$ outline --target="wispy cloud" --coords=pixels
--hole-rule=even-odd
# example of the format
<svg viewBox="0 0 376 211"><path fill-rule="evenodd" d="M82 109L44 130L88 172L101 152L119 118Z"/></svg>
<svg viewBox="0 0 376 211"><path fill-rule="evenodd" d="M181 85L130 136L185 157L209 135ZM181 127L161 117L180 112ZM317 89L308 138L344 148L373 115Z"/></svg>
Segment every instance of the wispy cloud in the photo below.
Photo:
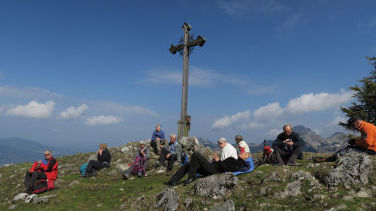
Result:
<svg viewBox="0 0 376 211"><path fill-rule="evenodd" d="M252 129L261 128L265 126L264 122L271 123L276 123L276 120L285 119L285 117L295 115L299 115L305 113L322 111L334 108L337 108L342 105L351 101L353 93L354 92L341 90L339 93L319 93L315 94L311 93L302 95L296 98L290 99L286 106L287 107L282 107L279 102L270 103L264 106L257 108L253 113L253 119L249 118L251 114L249 110L242 112L237 113L231 116L226 116L217 120L213 123L212 128L225 128L235 124L244 120L248 120L248 122L243 122L241 128L246 129Z"/></svg>
<svg viewBox="0 0 376 211"><path fill-rule="evenodd" d="M267 14L271 14L285 9L285 6L279 2L274 0L219 0L218 3L218 7L226 14L232 16L240 16L249 15L255 13Z"/></svg>
<svg viewBox="0 0 376 211"><path fill-rule="evenodd" d="M277 129L273 128L274 129L271 129L265 134L269 137L274 137L274 138L282 132L282 130L281 129Z"/></svg>
<svg viewBox="0 0 376 211"><path fill-rule="evenodd" d="M192 67L189 74L189 84L193 86L207 86L212 85L216 83L223 83L237 85L243 85L247 83L246 81L239 76L224 74L209 69L205 69L194 67ZM148 71L147 75L146 82L156 84L164 84L168 83L177 84L181 84L182 80L182 71L180 70L169 71L157 70Z"/></svg>
<svg viewBox="0 0 376 211"><path fill-rule="evenodd" d="M298 13L287 17L281 24L276 27L276 31L279 32L285 31L292 28L302 21L303 17L304 16L300 13Z"/></svg>
<svg viewBox="0 0 376 211"><path fill-rule="evenodd" d="M0 86L0 96L8 96L14 98L37 99L35 98L60 98L63 96L62 95L52 92L48 90L39 88L37 87L29 87L21 88L10 86Z"/></svg>
<svg viewBox="0 0 376 211"><path fill-rule="evenodd" d="M93 110L96 110L102 112L108 112L117 113L121 115L130 115L134 114L141 115L158 116L158 114L154 111L145 107L134 105L125 105L110 101L95 101L97 102L92 102L89 104Z"/></svg>
<svg viewBox="0 0 376 211"><path fill-rule="evenodd" d="M250 115L250 110L246 110L246 111L236 113L236 114L230 116L226 116L217 120L212 124L212 128L215 129L222 129L226 127L228 127L233 124L240 120L248 119Z"/></svg>
<svg viewBox="0 0 376 211"><path fill-rule="evenodd" d="M356 24L357 29L366 29L368 30L373 28L376 27L376 16L374 17L373 17L367 21L358 21L357 26Z"/></svg>
<svg viewBox="0 0 376 211"><path fill-rule="evenodd" d="M121 123L125 121L122 118L110 115L108 116L100 115L102 116L96 116L90 117L86 120L86 124L93 126L98 125L107 125Z"/></svg>
<svg viewBox="0 0 376 211"><path fill-rule="evenodd" d="M83 104L77 107L74 107L72 106L68 108L64 111L60 113L60 117L64 119L70 119L77 118L83 114L88 108L89 107L85 104Z"/></svg>
<svg viewBox="0 0 376 211"><path fill-rule="evenodd" d="M49 101L43 104L44 103L39 103L35 101L31 101L26 105L20 105L13 108L8 109L6 113L7 115L18 116L28 117L35 118L46 118L50 116L55 106L55 102L51 101Z"/></svg>

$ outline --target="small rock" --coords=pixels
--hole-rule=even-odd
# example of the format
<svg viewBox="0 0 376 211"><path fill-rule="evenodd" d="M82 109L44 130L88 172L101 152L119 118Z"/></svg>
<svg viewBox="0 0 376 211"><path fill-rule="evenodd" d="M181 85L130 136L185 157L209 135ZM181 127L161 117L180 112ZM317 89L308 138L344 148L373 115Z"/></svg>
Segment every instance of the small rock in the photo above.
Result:
<svg viewBox="0 0 376 211"><path fill-rule="evenodd" d="M370 197L368 193L366 191L362 190L360 191L356 194L358 198L359 197L362 198L366 198Z"/></svg>
<svg viewBox="0 0 376 211"><path fill-rule="evenodd" d="M342 198L344 201L349 201L353 200L354 197L350 195L347 195Z"/></svg>
<svg viewBox="0 0 376 211"><path fill-rule="evenodd" d="M266 203L262 203L259 205L261 209L263 209L269 206L270 205Z"/></svg>
<svg viewBox="0 0 376 211"><path fill-rule="evenodd" d="M192 203L194 201L190 198L186 198L184 201L184 205L187 209Z"/></svg>
<svg viewBox="0 0 376 211"><path fill-rule="evenodd" d="M155 209L161 208L162 206L164 211L173 211L177 209L179 205L179 198L173 188L167 188L165 189L157 195L157 202L154 206Z"/></svg>
<svg viewBox="0 0 376 211"><path fill-rule="evenodd" d="M127 164L116 164L116 169L117 169L122 172L123 172L129 169L131 167Z"/></svg>
<svg viewBox="0 0 376 211"><path fill-rule="evenodd" d="M113 169L113 170L107 173L107 175L113 176L117 176L117 172L116 169Z"/></svg>
<svg viewBox="0 0 376 211"><path fill-rule="evenodd" d="M3 167L9 167L10 166L14 164L4 164Z"/></svg>
<svg viewBox="0 0 376 211"><path fill-rule="evenodd" d="M68 186L71 187L74 187L72 186L76 185L81 183L77 180L72 181Z"/></svg>
<svg viewBox="0 0 376 211"><path fill-rule="evenodd" d="M28 195L27 193L21 193L17 195L13 198L12 202L15 203L19 201L24 201L25 199Z"/></svg>
<svg viewBox="0 0 376 211"><path fill-rule="evenodd" d="M281 197L281 198L285 198L289 196L296 196L301 194L300 190L301 188L301 184L300 180L296 180L296 181L289 183L287 185L284 191L278 194L278 192L275 196L276 198Z"/></svg>
<svg viewBox="0 0 376 211"><path fill-rule="evenodd" d="M124 191L124 189L122 188L118 189L121 191Z"/></svg>
<svg viewBox="0 0 376 211"><path fill-rule="evenodd" d="M33 203L38 204L47 203L49 199L54 198L58 195L55 194L50 194L52 195L48 195L40 197L36 197L33 199Z"/></svg>
<svg viewBox="0 0 376 211"><path fill-rule="evenodd" d="M120 209L122 210L125 209L126 204L125 206L125 204L121 204L119 208Z"/></svg>
<svg viewBox="0 0 376 211"><path fill-rule="evenodd" d="M121 150L121 152L125 153L129 151L131 149L128 147L123 147Z"/></svg>
<svg viewBox="0 0 376 211"><path fill-rule="evenodd" d="M17 206L15 204L8 207L9 210L13 210L16 209Z"/></svg>
<svg viewBox="0 0 376 211"><path fill-rule="evenodd" d="M226 202L221 205L220 205L216 203L214 205L210 210L211 211L235 211L235 205L233 201L231 200L227 200Z"/></svg>
<svg viewBox="0 0 376 211"><path fill-rule="evenodd" d="M167 172L165 170L161 169L158 170L154 172L157 174L161 174Z"/></svg>
<svg viewBox="0 0 376 211"><path fill-rule="evenodd" d="M143 195L139 197L135 200L139 201L143 201L145 198L145 196Z"/></svg>
<svg viewBox="0 0 376 211"><path fill-rule="evenodd" d="M95 206L99 207L102 207L102 204L98 204Z"/></svg>
<svg viewBox="0 0 376 211"><path fill-rule="evenodd" d="M32 195L29 195L25 198L24 202L27 203L29 203L33 201L35 197L36 199L37 197L37 195L35 194L30 194Z"/></svg>

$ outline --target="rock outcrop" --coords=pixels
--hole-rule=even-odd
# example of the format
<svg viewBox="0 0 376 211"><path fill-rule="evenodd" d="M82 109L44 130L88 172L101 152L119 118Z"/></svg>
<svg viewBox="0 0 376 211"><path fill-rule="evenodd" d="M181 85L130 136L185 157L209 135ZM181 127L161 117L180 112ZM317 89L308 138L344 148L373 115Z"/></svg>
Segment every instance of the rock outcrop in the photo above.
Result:
<svg viewBox="0 0 376 211"><path fill-rule="evenodd" d="M199 179L194 183L192 190L193 193L201 196L208 197L214 199L220 199L225 197L229 195L235 188L238 184L238 178L232 174L228 174L227 173L223 174L220 174L214 175Z"/></svg>
<svg viewBox="0 0 376 211"><path fill-rule="evenodd" d="M155 209L162 208L163 208L164 211L174 211L178 208L179 204L179 198L173 188L167 188L158 194L156 198L157 200L156 204L154 206Z"/></svg>

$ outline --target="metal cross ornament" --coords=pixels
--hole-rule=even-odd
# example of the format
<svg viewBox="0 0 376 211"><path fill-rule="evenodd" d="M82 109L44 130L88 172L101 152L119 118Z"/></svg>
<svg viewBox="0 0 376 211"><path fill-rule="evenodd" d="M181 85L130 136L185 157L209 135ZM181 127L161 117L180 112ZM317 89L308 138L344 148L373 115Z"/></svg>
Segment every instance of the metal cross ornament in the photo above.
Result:
<svg viewBox="0 0 376 211"><path fill-rule="evenodd" d="M189 62L189 54L195 46L203 46L206 41L203 37L199 35L196 39L192 39L194 37L189 34L190 29L191 31L191 27L188 23L184 23L182 27L184 33L183 42L178 45L171 45L169 50L171 54L176 54L176 52L182 52L183 58L183 71L182 88L181 111L181 115L180 119L178 123L178 139L180 139L184 136L189 136L188 132L190 127L190 119L188 120L187 110L188 88L188 84Z"/></svg>

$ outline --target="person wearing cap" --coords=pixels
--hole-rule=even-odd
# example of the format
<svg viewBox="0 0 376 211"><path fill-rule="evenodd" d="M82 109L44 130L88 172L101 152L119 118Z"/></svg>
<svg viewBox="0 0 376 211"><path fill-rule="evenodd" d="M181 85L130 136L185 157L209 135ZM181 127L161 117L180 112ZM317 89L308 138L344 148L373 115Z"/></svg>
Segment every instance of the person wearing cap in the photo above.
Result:
<svg viewBox="0 0 376 211"><path fill-rule="evenodd" d="M274 164L275 162L273 151L274 151L271 147L266 145L265 147L264 145L263 154L262 163L265 164L263 163L270 164Z"/></svg>
<svg viewBox="0 0 376 211"><path fill-rule="evenodd" d="M238 156L240 154L246 153L249 158L250 154L251 156L250 151L248 144L243 140L243 136L239 134L235 136L235 140L237 144L235 148L236 148Z"/></svg>
<svg viewBox="0 0 376 211"><path fill-rule="evenodd" d="M278 165L285 165L283 164L291 165L295 165L295 161L299 156L302 152L302 148L304 145L304 140L297 133L293 132L291 125L287 125L289 124L283 126L283 133L279 134L276 140L274 141L272 146L275 152L276 160Z"/></svg>
<svg viewBox="0 0 376 211"><path fill-rule="evenodd" d="M350 139L348 142L349 145L343 149L340 150L331 156L327 158L317 157L313 159L313 162L332 162L337 160L339 155L340 156L341 156L349 152L354 150L360 152L366 153L370 155L376 155L376 126L372 124L362 120L360 117L356 115L350 118L349 117L347 124L348 126L353 128L361 133L361 135L360 139Z"/></svg>
<svg viewBox="0 0 376 211"><path fill-rule="evenodd" d="M161 147L162 148L167 145L167 139L166 141L164 131L161 130L161 125L157 123L155 131L153 132L150 144L154 151L154 153L159 155L161 151Z"/></svg>
<svg viewBox="0 0 376 211"><path fill-rule="evenodd" d="M45 152L44 150L44 158L45 159L34 162L33 166L28 170L25 176L24 183L25 187L25 191L30 194L33 193L40 193L54 188L54 181L56 181L58 173L58 164L57 160L53 157L51 152L50 150L46 150Z"/></svg>

